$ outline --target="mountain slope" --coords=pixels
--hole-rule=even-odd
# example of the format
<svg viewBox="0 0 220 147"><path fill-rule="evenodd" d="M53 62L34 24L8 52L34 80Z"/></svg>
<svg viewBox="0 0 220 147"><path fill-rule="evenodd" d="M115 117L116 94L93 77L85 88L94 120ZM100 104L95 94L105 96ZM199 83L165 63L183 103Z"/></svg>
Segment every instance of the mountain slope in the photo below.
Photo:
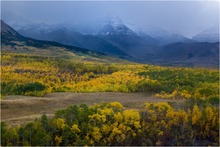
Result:
<svg viewBox="0 0 220 147"><path fill-rule="evenodd" d="M41 23L33 25L29 24L18 30L18 32L25 36L36 39L59 42L63 44L68 45L84 48L94 51L103 53L108 55L113 56L144 63L150 63L157 57L155 49L166 44L177 42L191 42L191 40L180 35L167 33L166 31L160 29L156 29L150 30L151 32L138 33L129 28L129 25L128 25L118 18L109 17L102 21L95 24L84 23L81 28L76 24L72 24L67 25L63 24L57 25L48 25ZM131 27L135 29L135 26Z"/></svg>
<svg viewBox="0 0 220 147"><path fill-rule="evenodd" d="M77 25L73 25L65 26L64 24L60 25L52 25L51 24L49 28L48 25L41 23L33 25L28 23L22 27L18 27L17 31L24 36L40 40L53 41L68 45L75 46L107 54L112 56L125 58L132 60L141 61L143 53L150 54L154 54L152 48L157 40L149 36L147 37L143 37L139 35L126 26L122 21L118 19L114 19L110 18L99 24L93 26L93 27L89 27L89 25L85 25L81 31L73 27ZM93 28L92 31L84 31L89 28ZM10 22L14 25L15 23Z"/></svg>
<svg viewBox="0 0 220 147"><path fill-rule="evenodd" d="M128 55L119 48L113 45L101 37L93 35L87 34L82 34L79 32L74 31L74 29L72 29L60 26L53 25L49 27L47 25L43 24L35 24L37 25L32 25L18 30L18 32L27 37L28 37L40 40L53 41L61 43L67 45L74 46L82 48L84 48L95 51L108 54L109 55L119 57L127 57Z"/></svg>
<svg viewBox="0 0 220 147"><path fill-rule="evenodd" d="M184 36L180 34L176 34L170 33L165 30L164 30L159 27L151 26L147 26L149 27L144 27L143 29L139 30L139 34L142 36L150 36L158 41L155 43L160 46L166 45L168 44L180 42L185 43L190 43L195 42L195 41Z"/></svg>
<svg viewBox="0 0 220 147"><path fill-rule="evenodd" d="M189 66L194 67L198 66L207 67L218 67L219 65L219 43L209 43L206 42L202 43L176 43L167 45L157 49L157 59L153 62L156 62L161 65L174 65L181 66L179 65L185 66Z"/></svg>
<svg viewBox="0 0 220 147"><path fill-rule="evenodd" d="M24 37L20 35L13 29L2 22L2 52L10 52L36 54L42 56L51 56L60 57L73 58L98 61L111 62L112 60L117 61L123 61L116 58L107 56L105 54L118 57L132 61L144 63L153 64L177 66L189 66L193 67L197 66L210 67L218 67L219 61L219 43L203 43L199 42L193 43L189 42L187 43L181 42L158 46L153 43L158 41L148 36L146 38L142 37L131 30L123 24L107 24L101 29L97 35L82 34L75 32L71 39L72 32L65 29L50 32L54 39L61 41L66 41L65 37L70 37L69 44L70 45L77 43L84 48L90 49L91 50L82 49L82 48L64 45L55 42L47 41L41 41L28 38Z"/></svg>
<svg viewBox="0 0 220 147"><path fill-rule="evenodd" d="M212 28L208 28L210 29L205 30L202 32L194 36L193 37L192 39L197 41L200 42L219 42L219 26L217 25Z"/></svg>
<svg viewBox="0 0 220 147"><path fill-rule="evenodd" d="M63 45L55 42L49 41L45 41L37 40L25 37L16 32L16 31L1 20L1 45L2 54L9 53L18 53L34 55L40 56L53 57L60 57L70 59L74 59L78 61L82 61L113 62L127 62L127 61L112 57L110 57L102 53L96 52L89 50L72 46Z"/></svg>
<svg viewBox="0 0 220 147"><path fill-rule="evenodd" d="M1 31L0 31L2 36L8 36L6 35L10 36L14 36L15 37L20 35L14 30L14 29L9 26L4 22L1 20Z"/></svg>
<svg viewBox="0 0 220 147"><path fill-rule="evenodd" d="M144 36L146 37L141 36L135 32L133 31L123 23L121 22L123 21L115 20L111 20L106 22L99 30L97 34L100 38L102 38L107 42L118 48L132 57L136 59L134 60L141 62L145 62L141 59L143 58L142 56L144 53L146 57L147 54L154 54L154 50L153 49L156 45L157 40L149 36Z"/></svg>

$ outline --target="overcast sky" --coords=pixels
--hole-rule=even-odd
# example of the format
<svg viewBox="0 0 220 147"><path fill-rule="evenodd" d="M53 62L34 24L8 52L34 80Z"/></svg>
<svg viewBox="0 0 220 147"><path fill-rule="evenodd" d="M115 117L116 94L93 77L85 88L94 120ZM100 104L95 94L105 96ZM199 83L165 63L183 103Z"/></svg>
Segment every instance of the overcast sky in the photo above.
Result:
<svg viewBox="0 0 220 147"><path fill-rule="evenodd" d="M22 1L6 2L6 1L1 3L2 10L1 15L4 15L10 12L23 17L29 20L36 22L43 22L49 24L54 24L63 22L68 21L75 23L76 22L83 21L98 20L105 17L114 15L118 17L124 21L141 27L148 26L157 26L167 30L167 31L179 33L189 37L206 29L215 26L219 24L219 1L137 1L95 1L90 2L88 1L45 1L38 1L26 2Z"/></svg>

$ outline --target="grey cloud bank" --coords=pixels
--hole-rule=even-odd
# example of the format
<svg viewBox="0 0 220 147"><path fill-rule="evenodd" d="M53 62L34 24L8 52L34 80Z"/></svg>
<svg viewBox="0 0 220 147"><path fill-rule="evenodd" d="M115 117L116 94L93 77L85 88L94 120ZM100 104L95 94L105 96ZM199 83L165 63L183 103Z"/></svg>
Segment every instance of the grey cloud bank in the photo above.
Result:
<svg viewBox="0 0 220 147"><path fill-rule="evenodd" d="M23 17L29 20L36 22L43 22L49 24L53 24L65 22L69 22L73 23L87 21L97 21L108 16L114 15L118 17L124 21L135 25L139 27L154 26L160 27L170 32L176 33L180 33L188 37L190 37L206 29L210 28L214 26L219 26L219 1L125 1L90 1L64 1L48 1L44 2L40 1L25 2L19 1L13 1L9 2L3 1L1 3L1 15L3 16L10 12Z"/></svg>

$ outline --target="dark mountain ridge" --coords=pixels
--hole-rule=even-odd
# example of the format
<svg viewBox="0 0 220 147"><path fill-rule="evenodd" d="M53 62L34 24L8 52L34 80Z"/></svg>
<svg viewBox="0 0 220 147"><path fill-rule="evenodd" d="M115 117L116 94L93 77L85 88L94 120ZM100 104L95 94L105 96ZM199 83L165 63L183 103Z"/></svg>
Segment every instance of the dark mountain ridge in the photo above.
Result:
<svg viewBox="0 0 220 147"><path fill-rule="evenodd" d="M96 52L89 50L77 47L65 45L56 42L50 41L45 41L33 39L26 37L23 36L18 33L12 28L3 21L1 19L1 39L2 53L8 52L23 53L38 53L42 51L42 54L43 56L43 51L50 51L54 53L54 54L59 53L63 53L64 50L65 52L65 54L74 53L78 56L89 56L97 58L103 58L107 60L110 59L115 59L113 58L112 58L103 53ZM35 50L30 49L28 48L33 48L34 46ZM41 54L37 54L40 55L41 55Z"/></svg>
<svg viewBox="0 0 220 147"><path fill-rule="evenodd" d="M158 64L160 61L160 65L170 65L168 64L177 65L182 65L196 67L194 66L213 67L218 67L219 65L219 42L212 43L206 42L198 43L200 42L197 42L193 43L175 43L167 45L157 49L157 60Z"/></svg>
<svg viewBox="0 0 220 147"><path fill-rule="evenodd" d="M16 37L21 36L21 35L14 30L14 29L9 26L4 22L1 20L1 31L0 29L1 34L3 37L6 36L13 36L15 37L18 36Z"/></svg>
<svg viewBox="0 0 220 147"><path fill-rule="evenodd" d="M118 57L132 61L143 63L163 65L180 66L188 66L193 67L197 66L208 67L218 67L219 63L219 42L212 43L204 42L205 43L197 42L192 42L190 41L186 43L180 42L159 46L150 43L158 41L152 38L148 37L144 38L140 36L125 26L121 26L121 24L114 26L105 26L102 31L100 31L98 35L83 35L76 32L73 36L69 38L70 44L66 45L50 41L42 41L28 38L21 35L2 21L1 20L2 27L1 33L2 37L2 45L15 45L19 46L22 42L26 45L35 47L39 47L48 48L49 46L58 47L62 47L67 49L72 52L79 52L87 54L112 55L110 56ZM65 29L63 29L61 34L59 31L55 32L51 32L56 39L60 39L65 38L65 36L72 33ZM81 48L72 46L71 43L76 41L86 49ZM20 42L15 44L15 41ZM80 44L83 41L83 45Z"/></svg>

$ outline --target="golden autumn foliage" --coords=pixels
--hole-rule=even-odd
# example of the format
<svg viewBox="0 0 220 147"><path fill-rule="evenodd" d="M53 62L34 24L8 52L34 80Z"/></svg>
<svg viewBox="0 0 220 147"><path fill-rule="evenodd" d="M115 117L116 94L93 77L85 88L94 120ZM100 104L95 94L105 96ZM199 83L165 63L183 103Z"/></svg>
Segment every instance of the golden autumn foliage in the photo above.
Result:
<svg viewBox="0 0 220 147"><path fill-rule="evenodd" d="M199 109L197 105L194 105L192 113L192 123L193 125L197 123L199 123L199 122L202 117L202 113Z"/></svg>
<svg viewBox="0 0 220 147"><path fill-rule="evenodd" d="M72 131L77 133L82 131L78 128L78 125L74 124L73 124L71 128L71 132Z"/></svg>
<svg viewBox="0 0 220 147"><path fill-rule="evenodd" d="M60 144L62 141L62 137L56 136L55 137L55 141L56 145L60 145Z"/></svg>
<svg viewBox="0 0 220 147"><path fill-rule="evenodd" d="M65 123L64 119L60 118L58 120L57 118L56 124L58 129L63 129L65 124L63 123Z"/></svg>
<svg viewBox="0 0 220 147"><path fill-rule="evenodd" d="M68 52L65 47L54 46L46 43L42 45L29 40L26 44L22 37L20 41L16 41L5 40L3 49L1 55L1 70L0 74L1 80L1 98L7 95L17 95L42 96L47 93L57 92L140 92L153 94L157 97L167 99L180 100L177 102L147 103L142 109L134 110L128 109L118 102L104 103L89 106L85 105L75 106L71 106L66 109L57 111L54 117L48 118L45 114L41 118L26 124L20 124L17 126L13 126L8 123L1 122L1 146L219 146L219 69L172 67L165 67L150 65L133 63L115 58L113 58L89 51L73 48L72 52Z"/></svg>
<svg viewBox="0 0 220 147"><path fill-rule="evenodd" d="M219 86L218 79L219 75L218 70L208 69L173 68L154 66L139 64L124 64L116 63L108 64L110 63L86 62L82 63L74 61L51 57L44 57L21 54L13 54L5 53L2 56L1 88L2 87L1 95L12 95L10 94L20 95L41 96L45 94L45 93L65 91L74 92L144 92L155 93L156 97L172 99L200 99L214 102L219 101L218 97L219 93L218 90Z"/></svg>
<svg viewBox="0 0 220 147"><path fill-rule="evenodd" d="M54 146L113 146L137 145L144 146L167 145L169 146L178 145L182 146L187 145L219 145L219 109L217 106L219 102L219 75L218 70L197 68L181 68L163 67L139 64L101 63L97 63L90 62L82 63L75 61L46 57L33 56L21 54L5 54L2 56L1 89L1 95L19 95L42 96L46 93L66 91L73 92L142 92L153 93L157 97L170 99L181 100L179 103L166 102L156 103L147 103L143 109L139 110L134 110L126 109L120 102L113 102L105 104L98 104L91 106L82 105L78 106L71 106L64 110L57 112L53 118L47 119L45 116L40 119L22 126L15 127L2 123L1 132L2 132L1 143L2 146Z"/></svg>
<svg viewBox="0 0 220 147"><path fill-rule="evenodd" d="M117 102L118 106L120 104L123 108L116 108L110 103L97 104L89 107L85 105L77 106L70 106L68 109L60 111L56 114L54 118L48 119L44 116L41 120L37 120L24 126L13 127L2 122L2 136L1 145L51 145L49 146L58 145L62 146L81 145L93 146L128 145L162 145L160 146L169 145L219 145L219 112L217 107L205 106L199 106L195 103L192 108L187 106L188 101L185 106L188 110L177 108L173 103L172 105L166 102L158 103L146 103L146 106L141 110L129 110L124 108L121 104ZM69 119L70 115L75 115L75 119ZM38 139L42 140L44 137L44 141L39 142Z"/></svg>

